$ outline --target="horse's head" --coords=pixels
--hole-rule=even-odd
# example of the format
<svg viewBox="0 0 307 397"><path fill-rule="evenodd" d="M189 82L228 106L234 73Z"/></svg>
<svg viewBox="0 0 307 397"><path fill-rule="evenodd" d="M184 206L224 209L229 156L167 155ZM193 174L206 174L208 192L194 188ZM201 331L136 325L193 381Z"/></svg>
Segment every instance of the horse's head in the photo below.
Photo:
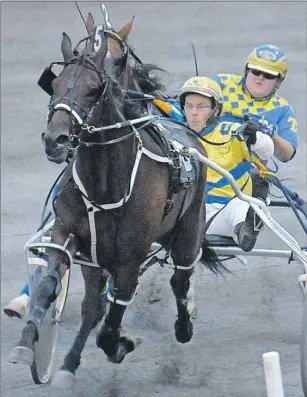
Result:
<svg viewBox="0 0 307 397"><path fill-rule="evenodd" d="M49 160L58 163L64 162L67 158L69 149L74 145L74 141L78 135L82 126L106 88L107 82L124 80L124 73L126 66L128 54L128 48L126 40L132 26L132 21L127 24L118 32L105 28L101 25L95 26L93 17L89 14L87 22L88 37L80 41L76 48L72 48L71 41L67 34L63 33L61 49L64 60L64 67L60 74L52 82L52 96L49 106L50 110L46 132L42 134L42 138L46 153ZM78 50L78 45L84 40L88 42L80 55Z"/></svg>

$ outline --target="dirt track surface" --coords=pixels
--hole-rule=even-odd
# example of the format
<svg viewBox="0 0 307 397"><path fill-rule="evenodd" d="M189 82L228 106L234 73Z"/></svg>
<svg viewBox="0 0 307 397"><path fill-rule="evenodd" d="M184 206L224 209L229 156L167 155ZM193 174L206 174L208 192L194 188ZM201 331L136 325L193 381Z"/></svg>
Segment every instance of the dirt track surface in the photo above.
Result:
<svg viewBox="0 0 307 397"><path fill-rule="evenodd" d="M94 334L89 338L77 376L78 382L74 392L67 393L51 390L50 386L34 386L29 368L8 364L9 352L19 339L23 322L6 318L1 312L1 397L87 396L122 397L151 396L172 397L262 397L266 396L262 363L262 353L272 350L280 351L285 393L285 397L301 397L299 361L299 342L302 312L302 299L296 281L301 272L301 265L281 259L251 258L247 266L234 262L228 263L233 275L218 279L198 267L197 292L198 318L195 322L192 342L185 345L176 342L173 327L176 315L175 302L169 284L171 270L154 267L143 277L143 287L125 316L123 325L129 332L142 337L142 345L120 365L109 364L103 352L96 348ZM2 233L1 288L2 306L20 290L26 277L23 253L23 244L35 231L39 223L42 206L49 188L62 167L47 162L39 139L44 126L48 96L35 85L43 69L52 61L61 60L60 45L62 31L66 31L75 43L86 34L74 3L38 2L1 2L1 101ZM171 72L168 83L170 90L195 73L190 41L195 44L200 74L210 75L217 72L242 72L245 59L252 48L262 43L272 43L286 50L290 64L289 74L280 91L292 104L298 117L300 146L294 161L280 167L280 176L291 179L287 184L306 199L306 3L151 3L122 2L107 4L114 27L120 29L134 14L136 17L130 39L142 61L157 63ZM83 292L83 282L77 266L73 271L70 293L60 330L54 369L58 368L76 333L80 318L80 303ZM272 211L276 218L304 245L306 241L295 218L287 209ZM260 236L258 246L286 248L267 230ZM90 10L98 22L102 20L98 3L82 2L80 6L84 15Z"/></svg>

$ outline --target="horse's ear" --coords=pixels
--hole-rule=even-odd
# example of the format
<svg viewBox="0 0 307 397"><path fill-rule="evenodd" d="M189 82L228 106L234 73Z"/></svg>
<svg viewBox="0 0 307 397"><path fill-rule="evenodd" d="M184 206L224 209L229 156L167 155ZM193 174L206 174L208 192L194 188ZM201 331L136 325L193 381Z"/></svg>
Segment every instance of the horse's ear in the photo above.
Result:
<svg viewBox="0 0 307 397"><path fill-rule="evenodd" d="M121 29L116 33L125 41L126 41L130 32L132 28L133 23L135 16L133 16L133 17L130 22L129 22Z"/></svg>
<svg viewBox="0 0 307 397"><path fill-rule="evenodd" d="M89 13L86 21L86 27L89 34L92 34L94 32L95 24L94 19L91 13Z"/></svg>
<svg viewBox="0 0 307 397"><path fill-rule="evenodd" d="M61 49L64 60L64 62L67 62L71 60L74 56L72 49L72 44L70 39L68 35L64 32L63 33L63 37L61 45Z"/></svg>

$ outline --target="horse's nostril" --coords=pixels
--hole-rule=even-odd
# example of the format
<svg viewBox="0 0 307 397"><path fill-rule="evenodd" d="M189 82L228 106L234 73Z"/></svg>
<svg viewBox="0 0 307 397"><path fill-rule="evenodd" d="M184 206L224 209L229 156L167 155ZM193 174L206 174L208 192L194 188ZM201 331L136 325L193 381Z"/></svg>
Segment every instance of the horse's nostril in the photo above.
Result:
<svg viewBox="0 0 307 397"><path fill-rule="evenodd" d="M47 134L43 133L42 136L42 143L43 143L45 147L50 146L52 143L49 137L45 135Z"/></svg>
<svg viewBox="0 0 307 397"><path fill-rule="evenodd" d="M61 145L68 143L68 137L65 135L61 135L56 139L56 143L59 144L63 144Z"/></svg>

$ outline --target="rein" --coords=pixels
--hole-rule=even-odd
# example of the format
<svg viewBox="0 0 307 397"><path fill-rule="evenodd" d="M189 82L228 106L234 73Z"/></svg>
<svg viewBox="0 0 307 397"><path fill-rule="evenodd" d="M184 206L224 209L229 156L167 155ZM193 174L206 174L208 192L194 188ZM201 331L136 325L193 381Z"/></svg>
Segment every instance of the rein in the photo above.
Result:
<svg viewBox="0 0 307 397"><path fill-rule="evenodd" d="M81 127L82 129L87 131L92 134L96 132L102 132L106 130L121 129L130 126L133 130L129 133L121 137L104 142L90 142L79 140L79 144L81 144L87 147L96 146L102 146L114 144L121 142L127 139L131 136L135 134L138 138L140 142L140 138L138 132L140 129L150 124L155 120L157 120L160 116L156 116L150 115L152 116L147 116L136 119L125 121L104 127L96 128L92 126L89 126L86 124ZM139 124L145 122L145 123L136 129L133 124Z"/></svg>
<svg viewBox="0 0 307 397"><path fill-rule="evenodd" d="M124 136L101 143L102 142L90 142L79 140L79 145L82 145L86 147L101 146L103 146L115 144L123 141L135 134L135 132L134 130L128 134L124 135Z"/></svg>
<svg viewBox="0 0 307 397"><path fill-rule="evenodd" d="M192 130L195 135L201 140L210 145L217 146L221 146L226 144L232 141L232 137L230 140L223 142L219 142L219 143L211 141L210 141L202 136L197 132L193 130Z"/></svg>

